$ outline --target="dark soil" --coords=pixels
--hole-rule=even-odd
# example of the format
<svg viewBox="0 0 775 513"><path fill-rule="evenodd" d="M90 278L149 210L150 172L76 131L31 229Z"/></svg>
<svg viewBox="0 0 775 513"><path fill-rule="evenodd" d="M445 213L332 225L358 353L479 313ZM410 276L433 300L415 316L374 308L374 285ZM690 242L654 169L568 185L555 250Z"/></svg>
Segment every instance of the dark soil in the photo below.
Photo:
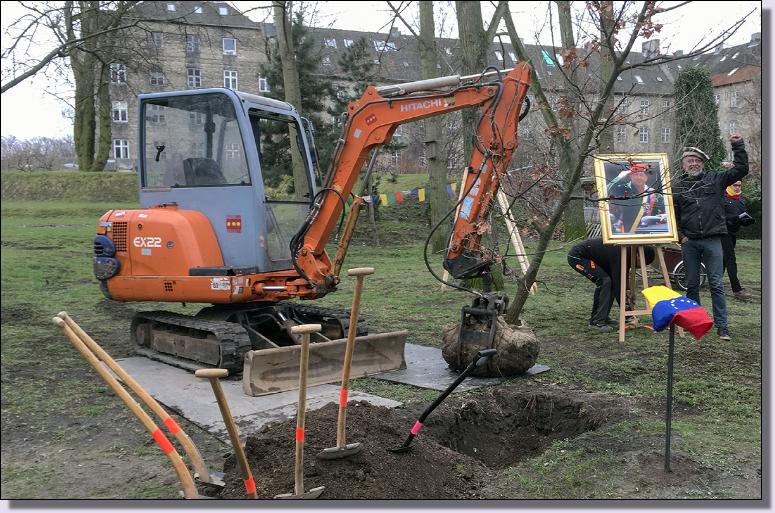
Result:
<svg viewBox="0 0 775 513"><path fill-rule="evenodd" d="M479 498L477 493L480 483L477 478L486 475L487 469L475 460L442 446L431 437L417 436L414 451L402 454L393 454L386 449L402 445L415 419L406 417L407 411L398 411L354 401L347 408L347 443L361 442L365 448L357 455L338 460L319 460L314 456L325 448L336 446L336 426L338 407L332 403L319 410L307 412L304 452L304 491L320 486L326 486L320 499L450 499ZM270 499L279 494L292 493L294 489L295 420L267 426L255 436L248 436L246 440L246 455L255 480L259 498ZM226 486L221 494L222 498L235 499L247 497L234 456L228 458L224 466Z"/></svg>
<svg viewBox="0 0 775 513"><path fill-rule="evenodd" d="M320 486L326 486L321 499L453 499L480 498L480 488L494 472L541 453L555 440L572 438L584 432L593 430L623 413L625 406L620 399L601 394L549 390L539 393L526 391L516 385L445 400L426 420L426 424L414 440L415 450L402 454L391 453L386 449L400 446L407 437L409 429L428 405L419 405L393 410L362 402L349 404L347 412L347 443L361 442L365 447L360 453L345 459L329 461L315 459L315 455L323 449L335 445L337 409L333 402L320 410L307 413L304 467L304 491ZM294 491L295 420L263 427L261 433L246 438L246 452L260 499ZM245 498L244 486L235 459L232 455L224 465L227 485L221 494L222 498Z"/></svg>

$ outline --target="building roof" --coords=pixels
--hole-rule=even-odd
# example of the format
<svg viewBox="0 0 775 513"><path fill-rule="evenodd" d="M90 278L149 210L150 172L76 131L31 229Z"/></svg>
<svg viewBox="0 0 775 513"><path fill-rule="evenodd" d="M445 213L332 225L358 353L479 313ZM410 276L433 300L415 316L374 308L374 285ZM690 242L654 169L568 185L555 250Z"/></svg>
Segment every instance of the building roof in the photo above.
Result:
<svg viewBox="0 0 775 513"><path fill-rule="evenodd" d="M201 25L261 29L261 24L252 21L228 3L208 1L162 1L140 2L132 9L139 16L146 19L173 22L177 21L183 23Z"/></svg>

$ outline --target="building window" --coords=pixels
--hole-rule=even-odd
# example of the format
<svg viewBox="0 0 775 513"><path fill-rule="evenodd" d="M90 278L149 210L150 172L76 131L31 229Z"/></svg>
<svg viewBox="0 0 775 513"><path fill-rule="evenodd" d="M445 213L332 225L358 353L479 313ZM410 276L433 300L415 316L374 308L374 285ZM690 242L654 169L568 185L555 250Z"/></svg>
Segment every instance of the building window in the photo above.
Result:
<svg viewBox="0 0 775 513"><path fill-rule="evenodd" d="M224 6L220 6L218 10L220 16L225 16L229 14L228 7Z"/></svg>
<svg viewBox="0 0 775 513"><path fill-rule="evenodd" d="M223 38L223 53L226 55L236 55L237 51L236 48L236 38Z"/></svg>
<svg viewBox="0 0 775 513"><path fill-rule="evenodd" d="M657 82L663 82L663 80L661 76L657 76L656 79Z"/></svg>
<svg viewBox="0 0 775 513"><path fill-rule="evenodd" d="M202 7L200 6L195 6L193 12L196 14L202 14Z"/></svg>
<svg viewBox="0 0 775 513"><path fill-rule="evenodd" d="M502 52L496 50L494 53L495 53L496 58L499 62L503 61L503 56Z"/></svg>
<svg viewBox="0 0 775 513"><path fill-rule="evenodd" d="M114 122L128 122L128 103L125 101L112 101L112 118Z"/></svg>
<svg viewBox="0 0 775 513"><path fill-rule="evenodd" d="M394 42L378 40L373 40L374 44L375 50L379 52L392 51L397 51L397 48Z"/></svg>
<svg viewBox="0 0 775 513"><path fill-rule="evenodd" d="M204 124L204 114L200 112L190 111L189 114L189 120L190 124L195 126Z"/></svg>
<svg viewBox="0 0 775 513"><path fill-rule="evenodd" d="M517 58L514 52L512 51L509 52L509 57L510 57L513 63L515 63L517 62Z"/></svg>
<svg viewBox="0 0 775 513"><path fill-rule="evenodd" d="M113 139L113 151L115 159L129 159L129 144L128 140L120 139Z"/></svg>
<svg viewBox="0 0 775 513"><path fill-rule="evenodd" d="M714 100L716 105L718 105L720 101L720 94L716 93L715 95L714 93Z"/></svg>
<svg viewBox="0 0 775 513"><path fill-rule="evenodd" d="M737 122L735 121L730 121L729 124L729 132L730 134L738 132L737 131Z"/></svg>
<svg viewBox="0 0 775 513"><path fill-rule="evenodd" d="M453 49L450 47L445 47L444 50L446 54L450 56L453 55Z"/></svg>
<svg viewBox="0 0 775 513"><path fill-rule="evenodd" d="M163 32L149 32L147 38L148 36L148 47L152 49L161 49L163 44Z"/></svg>
<svg viewBox="0 0 775 513"><path fill-rule="evenodd" d="M165 124L166 120L165 110L164 106L155 104L150 104L147 116L147 120L152 124L157 125L161 125Z"/></svg>
<svg viewBox="0 0 775 513"><path fill-rule="evenodd" d="M168 3L166 7L167 11L170 12L175 12L176 10L176 5L172 3Z"/></svg>
<svg viewBox="0 0 775 513"><path fill-rule="evenodd" d="M324 56L322 60L322 64L327 66L331 65L331 58L328 56Z"/></svg>
<svg viewBox="0 0 775 513"><path fill-rule="evenodd" d="M351 39L343 39L343 40L345 47L349 48L350 47L354 44L354 41Z"/></svg>
<svg viewBox="0 0 775 513"><path fill-rule="evenodd" d="M671 100L669 99L663 99L663 108L664 110L668 110L670 108L671 104Z"/></svg>
<svg viewBox="0 0 775 513"><path fill-rule="evenodd" d="M259 92L270 92L270 88L269 87L267 78L259 76L258 81L259 88Z"/></svg>
<svg viewBox="0 0 775 513"><path fill-rule="evenodd" d="M200 50L200 36L197 34L186 34L186 53L190 55L195 54L199 54Z"/></svg>
<svg viewBox="0 0 775 513"><path fill-rule="evenodd" d="M187 68L187 86L190 88L197 88L202 86L202 78L201 69L195 68Z"/></svg>
<svg viewBox="0 0 775 513"><path fill-rule="evenodd" d="M649 100L641 100L640 105L640 114L644 115L648 115L649 114L650 102Z"/></svg>
<svg viewBox="0 0 775 513"><path fill-rule="evenodd" d="M345 101L348 99L348 95L347 91L343 89L339 89L336 93L337 98L341 101Z"/></svg>
<svg viewBox="0 0 775 513"><path fill-rule="evenodd" d="M337 47L337 43L335 38L326 38L325 40L324 38L324 43L325 47L333 48L336 49Z"/></svg>
<svg viewBox="0 0 775 513"><path fill-rule="evenodd" d="M240 158L240 143L228 143L225 145L226 155L226 160L236 160Z"/></svg>
<svg viewBox="0 0 775 513"><path fill-rule="evenodd" d="M122 84L126 83L126 65L122 63L111 63L110 66L110 79L111 83L118 84Z"/></svg>
<svg viewBox="0 0 775 513"><path fill-rule="evenodd" d="M150 75L150 85L153 86L163 86L164 84L164 74L161 72L151 72Z"/></svg>
<svg viewBox="0 0 775 513"><path fill-rule="evenodd" d="M644 82L641 76L637 75L634 75L634 77L639 84L643 84Z"/></svg>
<svg viewBox="0 0 775 513"><path fill-rule="evenodd" d="M739 105L737 105L738 95L737 91L732 91L730 94L730 106L731 108L735 108Z"/></svg>
<svg viewBox="0 0 775 513"><path fill-rule="evenodd" d="M639 129L639 134L640 142L643 143L648 143L649 141L648 127L642 125Z"/></svg>
<svg viewBox="0 0 775 513"><path fill-rule="evenodd" d="M670 135L671 129L668 127L663 127L662 130L662 143L669 143L670 139Z"/></svg>
<svg viewBox="0 0 775 513"><path fill-rule="evenodd" d="M224 87L236 90L238 89L238 72L235 70L224 70Z"/></svg>
<svg viewBox="0 0 775 513"><path fill-rule="evenodd" d="M398 170L399 167L401 162L402 156L401 150L395 150L391 156L391 159L396 170Z"/></svg>
<svg viewBox="0 0 775 513"><path fill-rule="evenodd" d="M627 136L626 127L622 126L618 126L617 128L616 141L618 143L622 143L626 142Z"/></svg>
<svg viewBox="0 0 775 513"><path fill-rule="evenodd" d="M628 98L624 98L619 104L617 111L621 114L626 114L628 111L630 103L630 101Z"/></svg>

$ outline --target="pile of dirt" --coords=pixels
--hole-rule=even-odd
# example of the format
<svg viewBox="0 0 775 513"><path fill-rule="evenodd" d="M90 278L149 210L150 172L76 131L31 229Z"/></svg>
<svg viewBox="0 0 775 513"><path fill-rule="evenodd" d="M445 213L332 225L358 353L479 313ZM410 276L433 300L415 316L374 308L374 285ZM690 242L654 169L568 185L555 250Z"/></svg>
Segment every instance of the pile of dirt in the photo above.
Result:
<svg viewBox="0 0 775 513"><path fill-rule="evenodd" d="M336 445L336 426L338 407L332 403L319 410L307 412L304 452L304 490L322 486L326 487L320 499L462 499L479 498L480 479L487 474L487 469L475 460L441 445L430 437L417 435L414 451L401 454L390 453L388 449L402 445L415 419L407 410L394 410L361 402L351 402L347 410L347 443L361 442L364 447L359 454L340 460L319 460L314 456L324 449ZM279 494L292 493L294 489L295 420L265 426L257 435L247 437L245 449L250 467L253 473L259 498L270 499ZM246 497L243 483L234 456L229 456L224 465L226 486L219 495L225 499L240 499Z"/></svg>
<svg viewBox="0 0 775 513"><path fill-rule="evenodd" d="M471 376L484 377L507 377L523 374L536 363L539 353L539 342L531 329L525 326L517 327L508 324L502 317L498 315L494 340L492 346L498 352L484 365L476 368L471 372ZM475 322L466 327L466 331L482 336L466 337L462 342L459 335L461 324L457 323L445 329L442 338L442 356L451 368L456 371L462 371L471 363L479 350L489 347L485 342L490 329L489 324Z"/></svg>

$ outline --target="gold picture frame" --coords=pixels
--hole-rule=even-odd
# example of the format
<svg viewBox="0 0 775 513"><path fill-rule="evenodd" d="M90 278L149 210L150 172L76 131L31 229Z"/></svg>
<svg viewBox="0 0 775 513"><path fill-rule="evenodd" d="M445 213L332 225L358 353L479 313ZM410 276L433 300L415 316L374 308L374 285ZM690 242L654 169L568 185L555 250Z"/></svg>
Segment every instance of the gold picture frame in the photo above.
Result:
<svg viewBox="0 0 775 513"><path fill-rule="evenodd" d="M602 237L605 244L657 244L677 242L677 232L670 177L668 155L661 153L654 154L608 154L595 156L595 176Z"/></svg>

